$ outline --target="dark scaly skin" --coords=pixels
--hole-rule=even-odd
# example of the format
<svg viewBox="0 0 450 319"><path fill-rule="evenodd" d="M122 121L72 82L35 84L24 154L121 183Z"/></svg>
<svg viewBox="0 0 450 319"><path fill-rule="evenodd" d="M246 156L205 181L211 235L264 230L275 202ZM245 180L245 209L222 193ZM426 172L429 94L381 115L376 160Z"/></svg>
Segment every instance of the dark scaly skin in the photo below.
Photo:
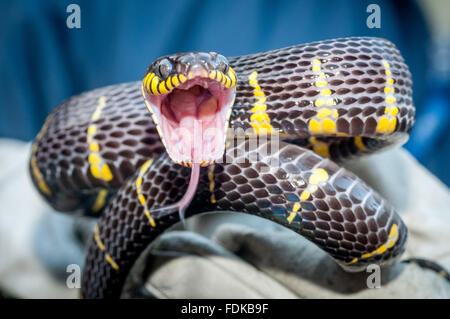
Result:
<svg viewBox="0 0 450 319"><path fill-rule="evenodd" d="M351 173L311 151L318 142L328 145L328 154L334 161L342 161L351 156L371 153L386 147L405 143L414 121L410 73L397 49L390 41L374 38L349 38L319 42L229 59L230 64L238 75L237 94L230 121L231 128L251 129L250 117L256 100L249 76L253 71L258 71L258 83L266 96L267 114L273 129L278 129L285 140L295 144L280 143L280 167L267 165L270 155L252 163L242 163L242 154L215 165L211 181L207 168L202 169L201 182L187 215L216 210L231 210L255 214L272 220L305 236L327 252L348 271L360 271L369 263L390 264L404 251L408 231L392 207L368 186ZM100 214L97 236L90 246L83 277L83 298L119 297L125 279L137 257L157 235L178 221L178 213L154 219L155 225L151 226L136 191L137 170L148 158L157 158L164 150L141 96L139 81L102 88L73 97L56 108L36 140L32 155L49 191L41 186L32 163L31 168L33 180L40 191L57 210L70 211L81 209L90 214ZM181 197L187 186L189 170L172 162L166 154L161 154L143 175L141 188L148 209L174 202ZM317 73L312 70L313 59L321 59L321 70L327 74L327 84L336 105L327 107L337 112L335 133L318 133L310 130L309 124L321 108L313 105L323 87L314 86ZM113 177L109 182L94 177L89 169L87 131L92 122L98 127L94 139L99 145L99 153L109 166ZM398 111L394 116L397 122L392 132L377 132L377 124L385 114L386 67L382 61L389 63ZM310 184L310 175L317 173L317 168L323 169L328 176L306 200L299 199ZM111 200L104 209L93 210L98 192L105 188ZM101 103L102 95L105 105L98 120L92 121L92 115ZM227 152L242 148L245 142L232 143ZM387 248L394 224L396 228L395 242ZM297 201L300 205L293 218L289 218ZM210 190L213 181L214 204ZM265 166L269 172L260 171Z"/></svg>
<svg viewBox="0 0 450 319"><path fill-rule="evenodd" d="M50 197L43 193L56 210L64 212L69 212L80 209L89 214L94 214L91 209L98 191L105 188L113 192L119 188L136 170L146 159L155 157L165 151L161 143L150 115L143 102L138 82L134 82L105 87L76 96L63 103L50 114L50 122L41 139L36 139L37 150L35 154L40 172L45 176L45 180L51 191ZM99 96L106 96L107 106L104 110L100 119L96 121L98 129L95 139L100 144L100 155L108 162L114 178L109 182L94 178L89 171L89 164L87 160L89 149L87 141L87 129L92 122L91 117L98 104ZM32 172L33 181L37 184Z"/></svg>
<svg viewBox="0 0 450 319"><path fill-rule="evenodd" d="M400 236L394 247L376 258L367 259L353 265L359 271L368 263L392 262L403 252L407 235L406 227L391 206L353 174L308 150L302 149L295 145L285 144L280 147L281 167L270 167L268 172L262 174L257 172L268 165L261 162L253 163L240 163L240 155L227 165L216 164L214 170L216 204L211 204L207 168L203 172L197 194L188 211L187 216L213 210L228 210L248 213L272 220L293 230L311 240L329 253L338 261L349 261L365 252L372 251L385 242L390 228L395 222L399 227ZM136 188L134 183L130 183L121 189L108 207L108 213L101 217L99 223L99 234L113 260L121 262L118 270L114 270L105 260L104 252L93 243L89 249L86 267L83 278L83 297L88 298L118 297L122 286L131 266L142 251L156 236L179 220L178 214L174 214L155 220L157 227L151 227L136 197ZM148 206L164 205L182 196L189 178L189 169L175 164L164 154L154 163L144 178L144 187L146 194L155 194L148 197ZM290 224L287 218L295 202L289 200L288 194L298 194L303 187L295 187L303 181L307 181L313 167L323 167L330 175L330 183L326 183L315 193L314 200L308 201L308 209L303 209L298 216ZM347 182L353 183L359 190L348 193ZM243 152L245 141L240 141L236 148Z"/></svg>

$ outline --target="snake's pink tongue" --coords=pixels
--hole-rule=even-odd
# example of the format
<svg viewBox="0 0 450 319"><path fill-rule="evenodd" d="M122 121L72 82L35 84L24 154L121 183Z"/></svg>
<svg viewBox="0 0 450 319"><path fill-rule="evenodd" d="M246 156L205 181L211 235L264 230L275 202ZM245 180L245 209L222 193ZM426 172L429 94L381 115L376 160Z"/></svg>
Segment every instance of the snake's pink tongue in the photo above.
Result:
<svg viewBox="0 0 450 319"><path fill-rule="evenodd" d="M191 177L186 191L182 198L177 202L173 204L163 207L157 208L152 210L152 215L156 218L172 213L174 210L178 210L180 218L184 224L185 213L195 195L198 185L199 181L200 169L200 164L193 164L191 171Z"/></svg>
<svg viewBox="0 0 450 319"><path fill-rule="evenodd" d="M186 116L181 119L180 123L180 127L182 131L183 145L184 153L191 157L193 163L198 163L202 160L203 148L203 143L202 139L203 129L201 124L192 116Z"/></svg>

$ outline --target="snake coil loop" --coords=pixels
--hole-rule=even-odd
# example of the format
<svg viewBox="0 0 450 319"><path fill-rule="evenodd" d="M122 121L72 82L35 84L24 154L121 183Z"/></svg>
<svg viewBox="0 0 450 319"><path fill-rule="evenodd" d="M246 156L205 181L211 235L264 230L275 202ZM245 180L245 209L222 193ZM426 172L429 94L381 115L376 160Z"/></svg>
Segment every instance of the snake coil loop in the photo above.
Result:
<svg viewBox="0 0 450 319"><path fill-rule="evenodd" d="M329 40L227 59L215 53L190 53L168 56L153 63L142 81L109 86L75 96L59 105L51 114L34 142L29 171L36 187L55 209L68 212L80 209L99 218L87 256L82 282L82 293L85 298L119 297L126 277L138 256L156 236L179 220L178 214L152 215L153 208L169 205L181 198L186 191L190 168L178 165L175 161L188 165L192 154L182 155L175 144L193 132L175 137L167 125L189 125L182 112L193 110L204 115L190 115L214 120L222 140L209 145L226 147L224 163L217 162L217 157L204 158L198 187L186 216L214 210L229 210L254 214L274 221L304 236L329 254L347 271L361 271L370 263L387 265L397 260L406 247L407 231L404 223L389 203L356 176L339 165L351 157L369 154L406 141L414 122L411 75L398 50L392 43L384 39L364 37ZM277 145L278 150L253 162L245 158L251 138L225 138L228 127L233 131L251 132L254 136L277 133L281 140ZM186 102L181 111L176 101L180 96ZM276 147L270 140L258 147Z"/></svg>

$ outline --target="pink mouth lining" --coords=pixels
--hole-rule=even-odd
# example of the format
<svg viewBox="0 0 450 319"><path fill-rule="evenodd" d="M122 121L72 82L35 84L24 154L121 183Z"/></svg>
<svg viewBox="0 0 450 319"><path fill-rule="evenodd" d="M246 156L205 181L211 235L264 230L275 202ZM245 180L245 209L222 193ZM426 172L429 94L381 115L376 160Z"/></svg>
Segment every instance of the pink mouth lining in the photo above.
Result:
<svg viewBox="0 0 450 319"><path fill-rule="evenodd" d="M202 167L212 163L224 153L225 131L227 123L227 116L234 100L235 91L225 87L217 81L202 77L197 77L182 84L167 94L162 95L146 96L158 123L161 129L161 134L170 157L175 161L187 166L198 162Z"/></svg>

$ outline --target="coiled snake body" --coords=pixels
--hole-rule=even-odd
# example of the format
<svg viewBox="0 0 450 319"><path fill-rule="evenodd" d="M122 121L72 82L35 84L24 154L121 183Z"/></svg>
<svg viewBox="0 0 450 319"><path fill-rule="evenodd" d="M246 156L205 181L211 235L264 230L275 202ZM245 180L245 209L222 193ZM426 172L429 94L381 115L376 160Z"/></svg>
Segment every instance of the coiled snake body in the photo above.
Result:
<svg viewBox="0 0 450 319"><path fill-rule="evenodd" d="M331 255L347 271L362 271L368 263L390 264L403 253L407 237L407 229L393 207L356 176L337 164L351 157L370 153L405 142L414 122L411 75L397 48L387 40L375 38L347 38L300 45L267 52L226 59L215 53L188 53L164 57L153 62L142 81L109 86L75 96L59 105L49 116L33 145L30 163L31 176L40 193L59 211L80 211L100 217L87 256L82 281L82 295L86 298L119 297L126 277L137 258L155 237L180 219L177 212L164 211L153 213L155 207L163 207L183 198L189 183L190 166L202 165L197 189L184 204L188 216L210 211L227 210L249 213L272 220L304 236ZM199 123L201 129L213 128L218 141L196 132L193 125ZM172 133L183 127L189 129L183 134ZM252 147L254 139L260 143Z"/></svg>

